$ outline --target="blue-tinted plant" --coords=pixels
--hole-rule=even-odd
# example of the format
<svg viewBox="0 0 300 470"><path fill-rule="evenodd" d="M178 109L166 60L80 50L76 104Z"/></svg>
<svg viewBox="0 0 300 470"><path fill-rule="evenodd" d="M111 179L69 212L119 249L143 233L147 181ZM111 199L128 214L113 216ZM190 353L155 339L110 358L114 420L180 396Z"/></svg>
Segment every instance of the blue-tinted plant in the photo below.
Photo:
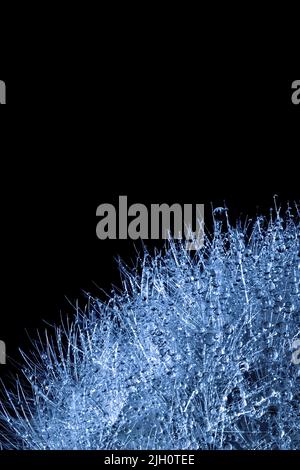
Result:
<svg viewBox="0 0 300 470"><path fill-rule="evenodd" d="M55 328L55 334L36 341L34 354L24 355L23 379L17 379L14 391L6 391L1 404L1 421L4 426L2 448L35 449L300 449L300 366L292 362L292 345L300 335L300 292L299 210L293 210L289 207L283 217L278 209L269 219L259 217L243 226L240 221L234 228L229 222L226 208L214 210L214 234L206 237L204 247L196 253L186 251L183 244L171 241L165 252L150 255L146 250L140 260L138 269L130 270L120 265L123 282L123 293L115 291L107 303L89 297L85 312L78 309L72 322Z"/></svg>

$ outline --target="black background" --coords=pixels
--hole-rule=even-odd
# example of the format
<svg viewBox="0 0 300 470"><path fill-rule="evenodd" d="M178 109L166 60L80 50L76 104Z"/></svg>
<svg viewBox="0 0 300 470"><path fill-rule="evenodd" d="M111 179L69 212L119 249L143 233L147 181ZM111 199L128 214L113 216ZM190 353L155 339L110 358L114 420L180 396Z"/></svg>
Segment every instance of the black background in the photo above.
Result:
<svg viewBox="0 0 300 470"><path fill-rule="evenodd" d="M135 248L141 245L128 240L99 240L96 236L96 207L104 201L118 206L118 195L128 195L128 203L205 203L207 222L209 227L211 202L216 206L226 203L232 220L241 215L253 216L260 212L268 214L275 193L282 203L299 199L298 169L299 109L291 103L291 80L255 77L246 79L229 76L220 80L209 77L182 83L166 72L160 80L151 81L151 75L131 82L129 70L125 77L106 77L84 76L64 89L59 80L55 84L45 76L21 76L7 78L8 103L3 117L2 138L7 144L2 147L1 196L3 241L2 246L3 299L1 321L1 338L6 341L8 356L15 358L17 347L27 345L25 327L32 338L35 328L44 328L43 321L58 322L61 314L72 313L70 302L84 301L84 290L103 297L98 286L109 292L111 284L119 285L119 275L115 258L119 256L129 263L136 258ZM26 89L30 104L24 107L21 101ZM80 87L80 100L78 104L72 99ZM0 369L1 376L10 369L9 365ZM62 75L62 83L72 78Z"/></svg>
<svg viewBox="0 0 300 470"><path fill-rule="evenodd" d="M273 195L277 194L282 203L299 199L298 167L299 147L299 108L291 103L291 80L233 72L204 75L193 70L184 72L163 63L155 66L141 63L137 66L125 61L120 67L92 67L82 72L65 68L54 74L42 68L36 73L16 69L13 74L1 68L1 78L7 82L7 107L1 109L1 181L2 287L0 337L7 344L8 364L0 367L0 375L8 383L11 372L17 372L18 347L28 349L37 329L45 329L45 322L58 323L61 315L72 314L72 304L77 300L84 304L84 290L105 298L99 287L109 292L111 284L120 285L116 258L119 254L128 264L136 257L133 241L98 240L96 236L96 207L104 201L117 205L118 195L127 195L130 203L205 203L208 225L211 201L217 207L225 200L232 218L247 214L253 216L260 212L267 214L273 203Z"/></svg>

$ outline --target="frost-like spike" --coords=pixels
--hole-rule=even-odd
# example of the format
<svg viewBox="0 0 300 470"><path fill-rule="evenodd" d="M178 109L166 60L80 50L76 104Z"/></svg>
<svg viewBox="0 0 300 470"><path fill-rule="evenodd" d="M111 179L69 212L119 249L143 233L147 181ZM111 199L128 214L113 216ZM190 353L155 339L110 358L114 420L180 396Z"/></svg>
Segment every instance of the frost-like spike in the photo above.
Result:
<svg viewBox="0 0 300 470"><path fill-rule="evenodd" d="M299 214L297 206L295 216L290 206L283 218L275 205L275 214L268 219L259 217L244 227L239 223L236 228L229 224L227 208L214 210L214 235L206 238L204 247L193 255L179 242L171 242L165 252L151 255L145 251L137 273L120 265L124 288L122 293L115 292L106 304L90 297L85 313L77 309L73 323L56 327L54 335L37 340L34 354L24 355L23 379L17 378L14 392L5 390L1 406L1 420L5 427L1 439L3 448L38 449L300 449L300 365L293 359L293 346L299 344L300 302L299 283L300 279Z"/></svg>

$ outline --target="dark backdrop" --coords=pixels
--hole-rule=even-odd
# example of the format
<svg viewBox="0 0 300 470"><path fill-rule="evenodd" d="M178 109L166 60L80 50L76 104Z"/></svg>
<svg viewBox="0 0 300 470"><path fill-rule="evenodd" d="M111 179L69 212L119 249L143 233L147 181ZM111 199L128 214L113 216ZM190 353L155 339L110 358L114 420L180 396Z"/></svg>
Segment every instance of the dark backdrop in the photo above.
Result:
<svg viewBox="0 0 300 470"><path fill-rule="evenodd" d="M18 347L29 349L29 338L35 337L37 328L44 329L46 323L60 322L60 315L72 314L71 303L77 300L84 304L84 290L105 298L99 287L109 292L111 284L119 285L119 275L115 259L119 254L128 264L136 257L134 242L113 240L101 241L96 238L96 207L105 201L117 205L119 195L127 195L130 203L205 203L208 224L211 202L218 207L225 200L233 220L241 214L268 213L275 193L282 202L299 199L297 158L299 135L299 109L291 103L291 84L293 80L238 74L221 74L216 78L193 73L184 75L161 69L159 73L147 68L137 71L129 65L116 73L110 67L105 70L87 69L84 74L61 71L54 75L44 68L33 74L16 69L16 74L0 76L7 81L8 104L1 115L1 164L2 288L0 339L6 340L8 357L16 361ZM9 358L8 365L0 367L1 378L15 369Z"/></svg>

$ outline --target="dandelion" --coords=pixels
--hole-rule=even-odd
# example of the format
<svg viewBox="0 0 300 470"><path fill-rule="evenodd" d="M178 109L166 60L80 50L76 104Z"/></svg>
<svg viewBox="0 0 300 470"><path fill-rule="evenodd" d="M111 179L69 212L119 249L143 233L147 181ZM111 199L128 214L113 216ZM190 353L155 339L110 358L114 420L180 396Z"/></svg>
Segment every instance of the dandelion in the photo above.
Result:
<svg viewBox="0 0 300 470"><path fill-rule="evenodd" d="M139 260L139 268L132 270L120 264L123 283L122 292L114 291L108 302L89 297L84 311L77 309L73 321L56 327L55 334L37 338L34 353L22 353L24 362L21 378L16 379L15 390L5 390L1 405L1 448L32 449L268 449L300 449L300 366L292 362L293 346L300 337L300 283L299 212L296 204L294 211L289 207L282 217L280 208L268 218L259 217L242 225L240 221L234 226L230 224L227 208L217 208L214 213L214 234L206 237L204 246L196 252L188 251L181 242L170 241L165 250L151 254L145 250Z"/></svg>

